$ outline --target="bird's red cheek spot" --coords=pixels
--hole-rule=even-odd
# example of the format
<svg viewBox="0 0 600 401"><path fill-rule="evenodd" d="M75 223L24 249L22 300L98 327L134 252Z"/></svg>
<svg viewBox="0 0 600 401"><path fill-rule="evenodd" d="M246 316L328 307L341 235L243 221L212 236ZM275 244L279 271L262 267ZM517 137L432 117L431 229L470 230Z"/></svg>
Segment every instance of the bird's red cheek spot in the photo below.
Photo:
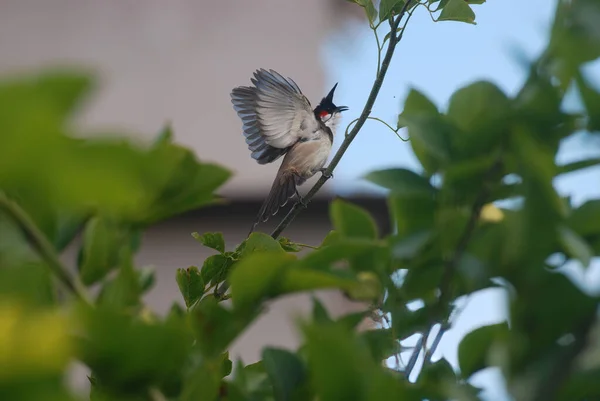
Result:
<svg viewBox="0 0 600 401"><path fill-rule="evenodd" d="M327 111L321 111L319 116L321 117L319 118L323 118L329 114Z"/></svg>

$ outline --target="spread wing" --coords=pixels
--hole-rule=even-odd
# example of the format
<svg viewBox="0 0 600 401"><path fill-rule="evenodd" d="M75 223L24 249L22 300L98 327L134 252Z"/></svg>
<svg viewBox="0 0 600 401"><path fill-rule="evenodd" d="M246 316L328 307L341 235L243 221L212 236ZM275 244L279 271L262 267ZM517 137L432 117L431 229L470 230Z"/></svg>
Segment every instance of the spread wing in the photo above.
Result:
<svg viewBox="0 0 600 401"><path fill-rule="evenodd" d="M260 164L270 163L286 153L289 148L299 140L303 138L310 139L318 129L318 123L314 116L310 103L293 80L289 78L285 78L273 70L268 71L261 69L255 72L251 80L255 87L238 87L232 90L231 96L234 109L242 120L244 135L252 156Z"/></svg>

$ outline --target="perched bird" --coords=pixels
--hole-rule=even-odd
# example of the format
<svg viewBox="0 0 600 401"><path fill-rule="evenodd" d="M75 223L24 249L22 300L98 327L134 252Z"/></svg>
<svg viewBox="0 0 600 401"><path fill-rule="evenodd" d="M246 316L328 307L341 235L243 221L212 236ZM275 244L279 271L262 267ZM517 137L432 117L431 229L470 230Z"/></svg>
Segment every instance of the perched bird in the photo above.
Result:
<svg viewBox="0 0 600 401"><path fill-rule="evenodd" d="M257 219L252 229L261 221L265 222L271 216L276 214L280 207L284 206L290 198L296 195L299 202L304 202L296 188L318 172L325 172L324 165L328 158L332 147L333 137L342 112L349 109L345 106L337 106L332 102L337 83L313 111L310 101L302 93L299 87L292 79L284 77L275 71L258 69L251 80L254 86L242 86L234 88L231 93L233 106L243 124L243 133L253 158L260 164L270 163L285 155L274 181L272 187L259 212Z"/></svg>

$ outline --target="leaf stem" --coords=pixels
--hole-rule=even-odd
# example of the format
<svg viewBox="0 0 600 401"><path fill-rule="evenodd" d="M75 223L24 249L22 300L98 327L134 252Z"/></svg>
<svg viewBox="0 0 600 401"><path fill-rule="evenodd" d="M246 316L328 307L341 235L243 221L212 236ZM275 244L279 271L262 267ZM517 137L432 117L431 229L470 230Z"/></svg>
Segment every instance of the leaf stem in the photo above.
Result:
<svg viewBox="0 0 600 401"><path fill-rule="evenodd" d="M87 297L85 290L77 280L72 277L65 266L63 266L58 257L53 246L43 233L39 229L27 213L15 202L7 197L4 193L0 191L0 210L4 210L14 221L20 228L29 243L45 262L52 272L62 284L78 298L88 304L91 304Z"/></svg>
<svg viewBox="0 0 600 401"><path fill-rule="evenodd" d="M304 206L310 201L331 176L333 171L369 116L371 112L380 90L394 53L395 47L400 40L405 29L402 30L398 37L395 33L408 7L412 0L408 0L404 5L397 17L391 23L391 32L386 53L381 64L381 67L372 87L371 91L361 114L353 128L345 137L339 149L336 153L323 174L303 199ZM290 210L271 234L272 238L277 238L297 216L303 208L302 204L296 203Z"/></svg>

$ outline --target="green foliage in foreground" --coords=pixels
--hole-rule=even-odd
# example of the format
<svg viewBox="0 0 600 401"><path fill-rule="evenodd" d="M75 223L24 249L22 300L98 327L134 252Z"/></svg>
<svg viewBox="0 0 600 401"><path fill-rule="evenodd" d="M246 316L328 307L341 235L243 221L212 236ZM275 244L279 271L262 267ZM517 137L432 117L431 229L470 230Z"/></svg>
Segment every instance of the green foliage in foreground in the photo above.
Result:
<svg viewBox="0 0 600 401"><path fill-rule="evenodd" d="M489 82L476 82L456 91L444 112L417 90L410 91L398 120L398 127L407 127L413 150L423 167L421 172L401 168L371 172L365 179L389 189L388 203L394 233L383 237L368 212L341 199L331 203L330 216L334 229L315 250L298 255L302 244L256 232L235 248L229 248L221 233L193 234L197 242L216 251L199 266L176 271L184 307L176 303L165 317L157 317L140 300L154 282L153 272L133 263L143 229L156 222L218 201L214 193L231 175L225 168L198 161L190 151L173 143L168 128L150 145L136 144L113 135L81 136L69 126L69 119L92 84L84 74L54 72L0 82L0 400L79 400L64 383L70 361L77 360L90 368L92 401L226 400L479 400L479 395L468 379L487 367L500 367L511 394L518 400L579 400L600 398L600 333L597 321L598 296L584 293L557 269L572 259L587 267L600 253L600 198L576 206L553 187L556 177L600 164L600 157L557 166L556 157L562 140L582 131L597 132L600 128L600 93L588 83L581 71L584 63L600 58L600 1L591 0L560 3L548 46L541 59L532 63L527 81L513 98ZM260 362L249 365L230 360L227 349L262 312L266 302L282 295L331 287L367 304L364 311L333 319L316 299L311 317L298 324L305 341L298 350L264 348ZM438 325L447 330L458 298L492 287L507 289L509 321L480 328L467 335L460 343L458 371L443 359L431 362L431 351L425 353L425 365L408 380L406 367L387 368L383 361L400 353L402 340ZM470 5L483 1L425 1L430 11L440 10L439 19L472 22ZM382 1L378 11L370 1L359 1L374 28L404 7L403 1ZM71 275L57 257L79 232L83 235L75 275ZM585 113L571 114L560 108L566 90L574 85L585 105ZM385 316L381 329L358 332L355 327L365 318ZM409 310L407 303L419 300L423 307ZM512 200L509 207L499 207L495 201ZM100 287L91 298L89 286ZM225 280L231 292L221 293Z"/></svg>

